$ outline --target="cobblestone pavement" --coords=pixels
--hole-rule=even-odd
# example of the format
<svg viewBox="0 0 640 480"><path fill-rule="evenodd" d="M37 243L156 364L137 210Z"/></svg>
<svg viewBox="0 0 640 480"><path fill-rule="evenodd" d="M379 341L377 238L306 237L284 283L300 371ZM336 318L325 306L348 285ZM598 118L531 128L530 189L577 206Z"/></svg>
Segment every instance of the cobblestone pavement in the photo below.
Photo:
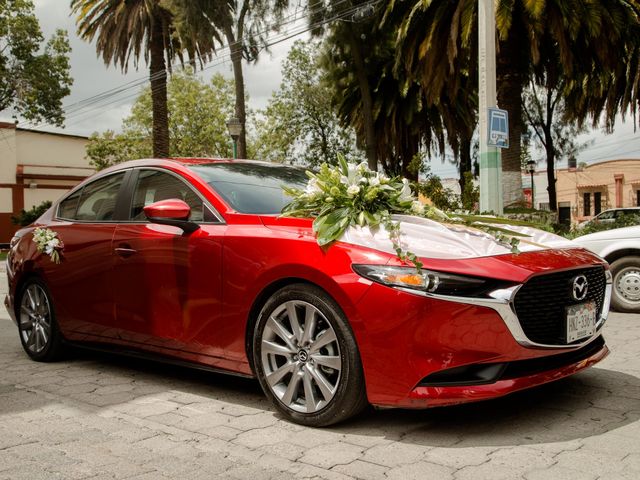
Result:
<svg viewBox="0 0 640 480"><path fill-rule="evenodd" d="M15 328L3 307L0 316L0 479L191 479L229 478L234 479L306 478L329 479L493 479L639 479L640 470L640 315L611 314L606 331L612 354L598 366L567 380L497 400L472 405L417 411L369 411L352 421L326 430L306 428L286 422L271 409L255 381L91 353L82 353L67 361L51 364L32 363L21 349ZM5 277L0 273L0 294L4 297Z"/></svg>

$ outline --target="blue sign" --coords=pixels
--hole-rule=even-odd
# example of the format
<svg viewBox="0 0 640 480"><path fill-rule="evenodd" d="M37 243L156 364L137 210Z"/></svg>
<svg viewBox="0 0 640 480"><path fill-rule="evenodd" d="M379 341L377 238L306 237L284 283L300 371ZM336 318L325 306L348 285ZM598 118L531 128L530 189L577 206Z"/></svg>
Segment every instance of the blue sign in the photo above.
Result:
<svg viewBox="0 0 640 480"><path fill-rule="evenodd" d="M488 108L488 146L500 148L509 148L509 132L508 111L496 108Z"/></svg>

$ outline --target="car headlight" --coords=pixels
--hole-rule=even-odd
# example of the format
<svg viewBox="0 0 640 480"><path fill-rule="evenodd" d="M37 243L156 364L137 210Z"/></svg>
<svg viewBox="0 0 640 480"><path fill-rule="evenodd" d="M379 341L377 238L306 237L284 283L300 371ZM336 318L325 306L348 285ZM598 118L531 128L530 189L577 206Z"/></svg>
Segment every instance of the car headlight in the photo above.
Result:
<svg viewBox="0 0 640 480"><path fill-rule="evenodd" d="M21 239L21 237L17 236L13 236L10 241L10 248L12 248L16 246L19 242Z"/></svg>
<svg viewBox="0 0 640 480"><path fill-rule="evenodd" d="M372 281L392 287L404 288L442 295L469 297L486 297L489 292L512 285L511 283L485 278L467 276L423 269L419 274L415 267L406 267L371 265L354 264L353 268L356 273Z"/></svg>

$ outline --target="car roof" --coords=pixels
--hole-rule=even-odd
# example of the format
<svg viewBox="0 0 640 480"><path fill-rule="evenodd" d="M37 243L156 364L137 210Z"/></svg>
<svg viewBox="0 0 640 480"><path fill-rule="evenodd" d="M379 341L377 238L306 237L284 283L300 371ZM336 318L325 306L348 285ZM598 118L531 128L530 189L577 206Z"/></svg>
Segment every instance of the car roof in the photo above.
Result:
<svg viewBox="0 0 640 480"><path fill-rule="evenodd" d="M225 163L252 164L272 165L279 166L283 164L263 161L244 159L216 158L192 157L172 157L165 160L173 161L187 166L190 165L201 165Z"/></svg>
<svg viewBox="0 0 640 480"><path fill-rule="evenodd" d="M637 207L622 207L612 208L605 210L602 212L600 213L603 213L611 211L630 210L640 210L640 207L636 206Z"/></svg>

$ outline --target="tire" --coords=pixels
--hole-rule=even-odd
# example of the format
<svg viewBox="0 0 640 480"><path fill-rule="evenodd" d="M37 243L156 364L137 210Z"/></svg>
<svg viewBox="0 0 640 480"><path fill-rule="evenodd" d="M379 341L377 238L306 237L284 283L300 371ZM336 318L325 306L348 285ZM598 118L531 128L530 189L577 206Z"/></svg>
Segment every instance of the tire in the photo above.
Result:
<svg viewBox="0 0 640 480"><path fill-rule="evenodd" d="M340 422L357 414L367 406L366 392L362 367L356 343L347 320L336 302L321 289L307 284L293 284L278 291L267 301L260 313L255 326L253 338L253 358L256 375L264 392L278 411L291 421L308 426L318 427L331 425Z"/></svg>
<svg viewBox="0 0 640 480"><path fill-rule="evenodd" d="M611 263L611 272L613 277L612 294L612 307L617 311L631 313L640 313L640 256L630 256L621 258Z"/></svg>
<svg viewBox="0 0 640 480"><path fill-rule="evenodd" d="M17 309L18 329L22 347L32 360L43 362L50 362L58 360L62 357L63 349L63 339L57 324L51 296L45 284L39 279L34 278L27 281L21 290L18 300Z"/></svg>

